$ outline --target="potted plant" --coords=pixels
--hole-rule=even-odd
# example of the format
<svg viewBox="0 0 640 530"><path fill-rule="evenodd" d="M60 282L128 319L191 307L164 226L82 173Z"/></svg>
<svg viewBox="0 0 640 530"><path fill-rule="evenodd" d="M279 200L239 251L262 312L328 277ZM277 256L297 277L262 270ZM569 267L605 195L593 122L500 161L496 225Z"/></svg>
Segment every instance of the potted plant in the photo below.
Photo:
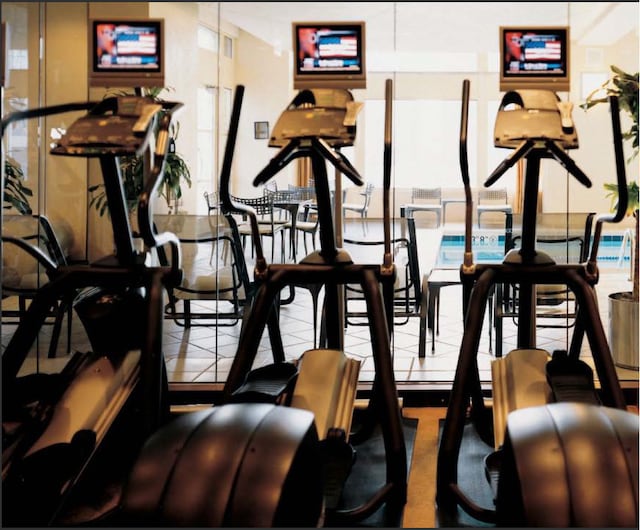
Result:
<svg viewBox="0 0 640 530"><path fill-rule="evenodd" d="M631 267L632 273L632 291L613 293L609 295L610 332L609 337L612 354L617 365L627 368L638 369L639 365L638 339L639 297L638 238L640 233L639 224L639 190L637 182L629 182L628 187L629 200L626 215L634 217L635 230L632 239ZM586 110L598 104L607 102L610 95L617 95L620 109L628 113L632 121L631 127L623 135L623 139L631 142L632 153L628 161L633 160L639 153L639 115L638 90L639 73L630 74L611 64L612 76L600 87L591 93L581 107ZM611 210L617 209L618 187L616 183L606 183L607 197L611 198Z"/></svg>
<svg viewBox="0 0 640 530"><path fill-rule="evenodd" d="M186 183L190 188L191 184L191 174L188 166L182 157L175 151L175 145L179 132L179 123L171 124L169 150L165 162L165 167L161 184L158 188L158 192L166 201L169 212L177 213L179 200L182 196L182 182ZM125 195L130 213L136 210L139 195L143 188L143 168L142 157L130 156L120 158L120 167ZM94 206L102 217L108 207L103 183L88 187L91 194L90 206ZM166 87L154 87L143 90L143 95L157 101L162 90L171 90Z"/></svg>
<svg viewBox="0 0 640 530"><path fill-rule="evenodd" d="M24 184L25 178L24 173L18 162L14 159L8 156L5 158L4 167L5 174L4 183L3 208L7 209L12 207L22 214L31 214L32 210L30 206L28 198L33 196L32 190Z"/></svg>

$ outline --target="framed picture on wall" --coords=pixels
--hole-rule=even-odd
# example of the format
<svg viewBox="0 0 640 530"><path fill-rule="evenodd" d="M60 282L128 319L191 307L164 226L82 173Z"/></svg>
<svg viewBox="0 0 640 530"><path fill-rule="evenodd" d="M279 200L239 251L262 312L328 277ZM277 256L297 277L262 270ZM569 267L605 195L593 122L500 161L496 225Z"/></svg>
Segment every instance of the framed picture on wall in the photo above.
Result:
<svg viewBox="0 0 640 530"><path fill-rule="evenodd" d="M254 139L268 139L269 135L269 123L266 121L258 121L254 123Z"/></svg>

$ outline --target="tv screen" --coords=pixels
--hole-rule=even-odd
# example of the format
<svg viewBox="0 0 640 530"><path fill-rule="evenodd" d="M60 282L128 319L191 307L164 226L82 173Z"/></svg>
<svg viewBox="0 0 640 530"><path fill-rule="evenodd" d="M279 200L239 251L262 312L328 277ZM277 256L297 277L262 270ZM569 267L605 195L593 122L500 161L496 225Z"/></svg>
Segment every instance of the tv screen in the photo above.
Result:
<svg viewBox="0 0 640 530"><path fill-rule="evenodd" d="M163 19L126 20L102 19L90 21L90 40L91 48L89 70L89 86L121 87L164 86L163 27Z"/></svg>
<svg viewBox="0 0 640 530"><path fill-rule="evenodd" d="M298 22L293 24L294 80L294 89L319 88L366 88L365 39L365 22Z"/></svg>
<svg viewBox="0 0 640 530"><path fill-rule="evenodd" d="M506 91L520 88L545 89L556 91L569 91L570 87L569 54L569 27L544 27L526 28L500 27L500 91Z"/></svg>

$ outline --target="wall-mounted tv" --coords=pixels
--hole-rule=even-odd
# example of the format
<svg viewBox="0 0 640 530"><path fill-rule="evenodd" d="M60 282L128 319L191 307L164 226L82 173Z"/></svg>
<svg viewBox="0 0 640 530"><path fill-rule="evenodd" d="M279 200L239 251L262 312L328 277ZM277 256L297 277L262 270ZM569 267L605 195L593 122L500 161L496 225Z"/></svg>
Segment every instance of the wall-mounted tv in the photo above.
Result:
<svg viewBox="0 0 640 530"><path fill-rule="evenodd" d="M90 45L89 62L89 85L95 87L135 87L164 86L164 26L163 19L139 19L135 20L113 19L95 19L89 21L89 41Z"/></svg>
<svg viewBox="0 0 640 530"><path fill-rule="evenodd" d="M341 88L345 89L366 88L366 57L365 22L293 22L294 89L323 88Z"/></svg>
<svg viewBox="0 0 640 530"><path fill-rule="evenodd" d="M570 39L568 27L500 27L500 90L505 91L517 89L545 89L555 91L570 91Z"/></svg>

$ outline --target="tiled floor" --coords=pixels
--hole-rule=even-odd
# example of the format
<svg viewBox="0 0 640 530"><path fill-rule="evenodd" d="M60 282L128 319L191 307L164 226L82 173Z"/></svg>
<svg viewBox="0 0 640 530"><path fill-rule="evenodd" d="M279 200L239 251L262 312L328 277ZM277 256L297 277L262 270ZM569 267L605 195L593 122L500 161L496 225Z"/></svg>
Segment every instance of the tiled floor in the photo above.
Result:
<svg viewBox="0 0 640 530"><path fill-rule="evenodd" d="M425 359L418 358L419 318L410 318L406 325L396 326L393 341L394 367L398 387L405 390L448 390L453 380L462 336L461 285L443 288L441 295L440 320L440 333L435 342L435 353L431 353L431 338L429 334ZM164 320L164 350L170 383L197 383L198 388L219 389L224 382L235 353L240 330L240 324L230 327L199 326L186 329L178 325L172 320ZM294 359L313 346L313 333L311 297L306 289L296 288L294 302L281 306L281 332L287 358ZM360 383L365 386L373 379L374 371L368 327L347 326L344 342L347 355L361 359ZM39 368L44 371L57 371L66 361L66 334L63 330L56 359L46 359L50 326L46 326L41 334L41 340L33 349L41 352L39 356L31 355L23 369L23 373ZM601 270L600 282L597 288L601 314L606 330L608 321L606 296L609 292L630 289L627 269L609 266ZM441 231L421 228L419 235L421 273L426 272L433 264ZM493 358L489 336L488 315L486 315L478 354L478 362L482 381L490 382L490 364ZM549 350L568 347L570 338L564 329L539 329L538 346ZM89 350L89 345L77 317L73 321L72 350ZM505 320L503 349L506 353L515 346L517 329L511 322ZM268 339L265 335L260 345L256 364L267 363L271 357ZM638 371L618 369L620 379L626 384L637 387ZM194 258L208 268L210 248L202 246ZM16 326L2 325L2 344L6 345ZM362 229L359 223L349 226L347 234L362 238ZM367 238L373 238L376 231L375 226L367 232ZM590 360L588 345L584 344L585 359ZM203 307L214 302L194 302ZM250 251L246 259L251 260Z"/></svg>

